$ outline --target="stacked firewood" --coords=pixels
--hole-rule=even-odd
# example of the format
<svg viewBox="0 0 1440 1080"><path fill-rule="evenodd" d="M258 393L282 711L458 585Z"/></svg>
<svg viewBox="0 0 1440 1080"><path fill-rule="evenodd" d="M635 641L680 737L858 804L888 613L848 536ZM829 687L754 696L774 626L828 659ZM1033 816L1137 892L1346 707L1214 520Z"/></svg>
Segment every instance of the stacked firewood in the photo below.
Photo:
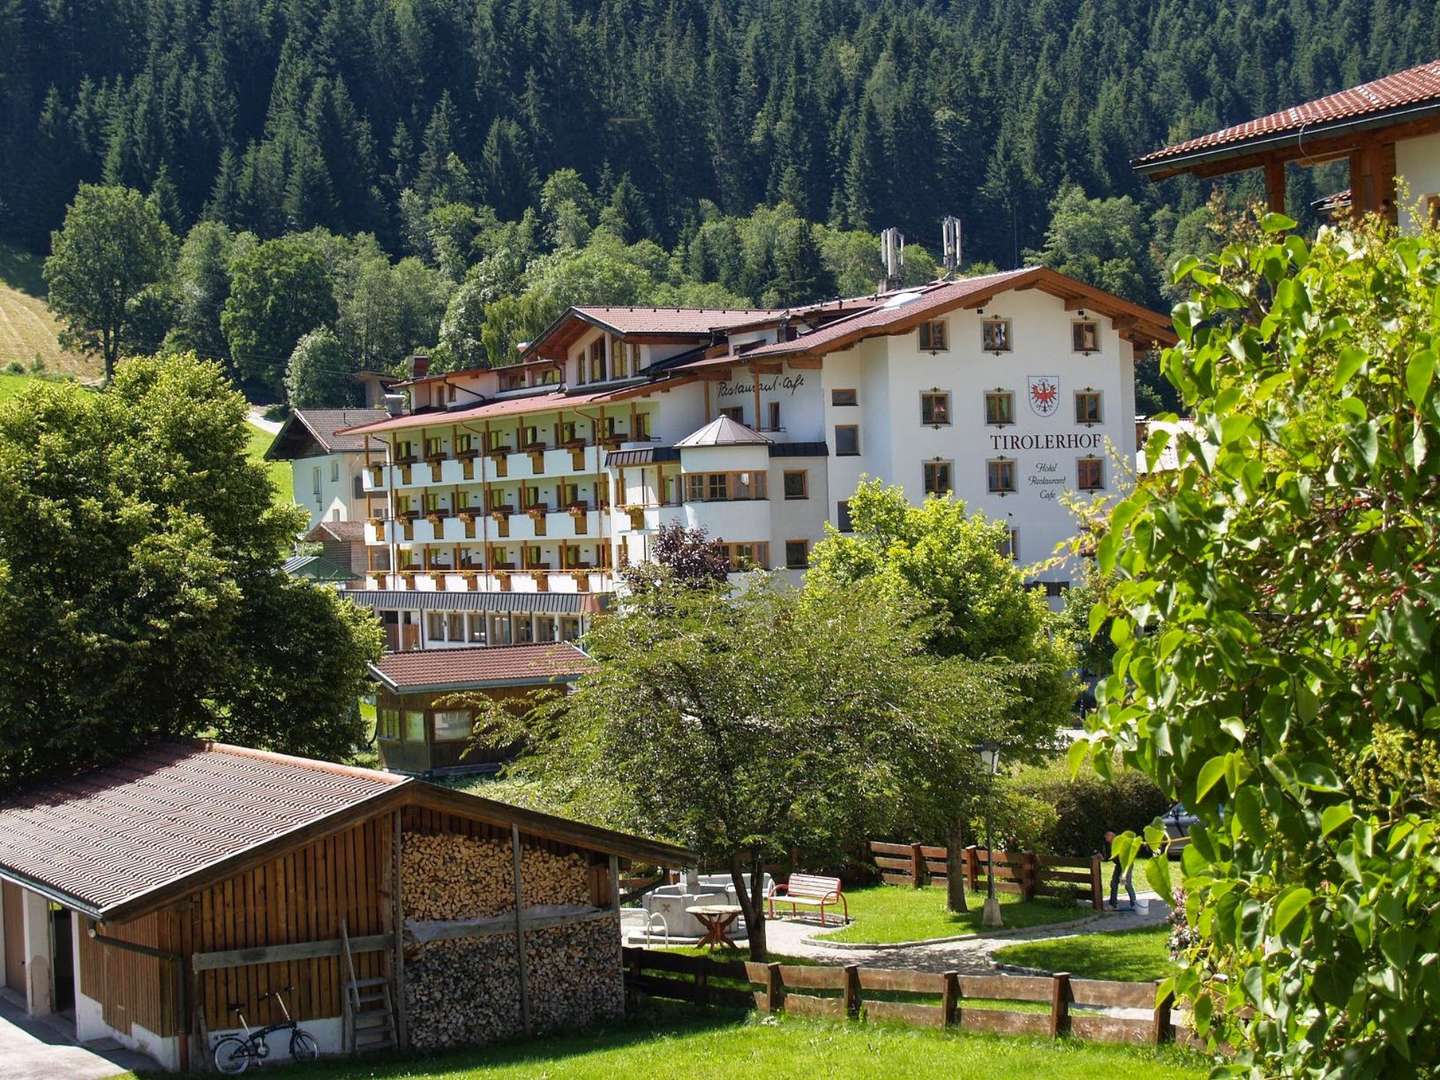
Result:
<svg viewBox="0 0 1440 1080"><path fill-rule="evenodd" d="M510 842L447 834L405 833L403 840L401 871L405 918L420 920L481 918L514 910L513 854ZM564 855L526 846L522 850L522 878L525 904L587 904L591 900L586 859L576 852Z"/></svg>
<svg viewBox="0 0 1440 1080"><path fill-rule="evenodd" d="M513 935L482 938L438 941L407 952L405 975L408 1021L411 1043L418 1049L483 1044L514 1036L522 1031L517 958Z"/></svg>
<svg viewBox="0 0 1440 1080"><path fill-rule="evenodd" d="M604 1019L614 1019L623 1015L624 991L620 952L619 917L530 931L526 935L527 963L533 1028L537 1031L579 1027Z"/></svg>

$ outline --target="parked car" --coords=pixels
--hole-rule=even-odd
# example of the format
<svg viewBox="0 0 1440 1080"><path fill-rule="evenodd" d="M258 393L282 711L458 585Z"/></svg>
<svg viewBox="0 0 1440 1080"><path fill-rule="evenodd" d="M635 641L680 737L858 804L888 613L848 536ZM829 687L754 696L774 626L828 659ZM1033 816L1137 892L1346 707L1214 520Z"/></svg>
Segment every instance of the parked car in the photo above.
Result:
<svg viewBox="0 0 1440 1080"><path fill-rule="evenodd" d="M1164 814L1162 819L1168 835L1175 839L1188 836L1190 828L1198 821L1198 817L1192 813L1181 803L1176 803Z"/></svg>

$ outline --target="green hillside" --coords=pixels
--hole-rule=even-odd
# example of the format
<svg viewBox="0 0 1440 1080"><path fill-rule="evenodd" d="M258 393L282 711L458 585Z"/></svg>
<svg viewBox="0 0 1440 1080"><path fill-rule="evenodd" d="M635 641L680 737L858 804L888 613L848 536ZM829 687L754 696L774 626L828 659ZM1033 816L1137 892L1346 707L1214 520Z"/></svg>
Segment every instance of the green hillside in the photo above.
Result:
<svg viewBox="0 0 1440 1080"><path fill-rule="evenodd" d="M41 270L43 258L0 243L0 373L17 364L30 372L38 358L47 372L74 375L83 380L98 377L100 367L96 361L64 350L58 342L58 326L45 303L45 291ZM11 371L11 395L18 389ZM0 387L0 397L6 396L6 391Z"/></svg>
<svg viewBox="0 0 1440 1080"><path fill-rule="evenodd" d="M250 438L248 452L251 459L265 465L277 494L274 499L279 502L293 502L293 473L289 462L266 462L263 455L272 443L274 436L254 425L249 424Z"/></svg>

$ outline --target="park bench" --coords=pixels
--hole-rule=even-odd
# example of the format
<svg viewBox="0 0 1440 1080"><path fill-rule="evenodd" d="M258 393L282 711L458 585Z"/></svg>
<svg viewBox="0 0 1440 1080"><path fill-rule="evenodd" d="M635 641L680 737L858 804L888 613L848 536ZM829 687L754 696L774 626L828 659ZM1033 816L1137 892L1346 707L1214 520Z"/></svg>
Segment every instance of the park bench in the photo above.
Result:
<svg viewBox="0 0 1440 1080"><path fill-rule="evenodd" d="M825 925L825 910L827 906L832 908L838 903L842 908L845 921L849 922L848 909L839 878L804 874L791 874L787 883L772 885L767 894L770 918L775 918L775 902L778 898L782 903L789 903L792 909L792 915L798 914L797 905L818 906L821 925Z"/></svg>

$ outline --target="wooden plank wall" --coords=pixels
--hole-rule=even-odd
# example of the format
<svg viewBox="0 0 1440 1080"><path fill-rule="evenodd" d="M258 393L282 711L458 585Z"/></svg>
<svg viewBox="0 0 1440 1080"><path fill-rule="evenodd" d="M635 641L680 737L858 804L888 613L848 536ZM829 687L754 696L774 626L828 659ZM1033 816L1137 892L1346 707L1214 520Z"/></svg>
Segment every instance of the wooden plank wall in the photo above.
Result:
<svg viewBox="0 0 1440 1080"><path fill-rule="evenodd" d="M80 922L80 991L101 1004L103 1020L109 1026L128 1035L134 1022L160 1037L177 1034L182 1028L180 1013L180 973L178 964L107 945L88 936L95 923L84 918ZM100 935L169 952L179 952L179 926L173 912L154 912L122 924L105 924L98 929Z"/></svg>
<svg viewBox="0 0 1440 1080"><path fill-rule="evenodd" d="M197 892L177 907L184 951L189 954L339 938L342 916L351 938L389 931L386 865L390 856L392 817L385 815L362 823ZM341 1017L343 958L332 957L205 971L199 974L199 996L208 1030L236 1026L229 1003L241 1003L251 1026L281 1019L278 1007L260 995L292 985L296 988L284 996L293 1016L301 1020ZM363 953L354 957L357 978L383 976L383 953Z"/></svg>

